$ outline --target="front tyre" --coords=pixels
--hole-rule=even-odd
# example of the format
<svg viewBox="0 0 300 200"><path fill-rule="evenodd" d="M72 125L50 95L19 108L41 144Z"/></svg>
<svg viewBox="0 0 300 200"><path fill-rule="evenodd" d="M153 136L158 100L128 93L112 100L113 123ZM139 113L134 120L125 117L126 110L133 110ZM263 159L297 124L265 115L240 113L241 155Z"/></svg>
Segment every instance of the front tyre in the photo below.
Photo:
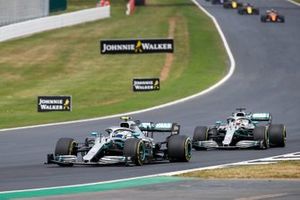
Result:
<svg viewBox="0 0 300 200"><path fill-rule="evenodd" d="M187 162L189 161L191 157L192 145L191 139L187 136L181 135L172 135L168 140L168 157L170 162Z"/></svg>
<svg viewBox="0 0 300 200"><path fill-rule="evenodd" d="M204 126L198 126L194 129L193 140L194 141L203 141L208 140L208 127Z"/></svg>
<svg viewBox="0 0 300 200"><path fill-rule="evenodd" d="M275 147L285 147L286 143L286 127L282 124L272 124L274 125L270 125L269 128L268 133L269 131L270 146Z"/></svg>
<svg viewBox="0 0 300 200"><path fill-rule="evenodd" d="M238 14L243 15L244 15L244 10L242 9L238 9Z"/></svg>
<svg viewBox="0 0 300 200"><path fill-rule="evenodd" d="M208 135L208 127L204 126L197 126L194 130L193 138L193 142L203 141L207 141L209 136ZM203 150L205 150L205 148L199 147L195 145L194 144L193 148L198 151Z"/></svg>
<svg viewBox="0 0 300 200"><path fill-rule="evenodd" d="M77 151L76 148L77 144L74 139L70 138L61 138L57 141L55 149L55 156L60 155L77 155Z"/></svg>
<svg viewBox="0 0 300 200"><path fill-rule="evenodd" d="M265 24L267 17L264 15L262 15L261 18L261 22L264 22Z"/></svg>
<svg viewBox="0 0 300 200"><path fill-rule="evenodd" d="M145 161L145 146L144 142L140 139L135 138L131 138L126 140L124 146L123 153L125 157L130 157L132 162L136 165L138 166L142 166Z"/></svg>
<svg viewBox="0 0 300 200"><path fill-rule="evenodd" d="M253 131L253 139L256 141L261 141L262 143L261 149L265 149L269 148L269 138L267 128L264 126L257 126L259 127L255 127L255 129Z"/></svg>

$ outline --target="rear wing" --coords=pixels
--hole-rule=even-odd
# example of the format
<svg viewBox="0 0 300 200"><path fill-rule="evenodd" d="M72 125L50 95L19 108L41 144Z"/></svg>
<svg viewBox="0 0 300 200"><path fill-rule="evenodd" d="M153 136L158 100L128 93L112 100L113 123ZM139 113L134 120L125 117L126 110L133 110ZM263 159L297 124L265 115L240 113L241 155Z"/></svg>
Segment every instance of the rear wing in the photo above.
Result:
<svg viewBox="0 0 300 200"><path fill-rule="evenodd" d="M125 116L120 118L123 120L120 124L120 127L131 128L129 129L136 130L137 128L141 131L146 133L150 133L152 136L154 132L165 132L170 133L173 135L175 134L179 134L180 130L180 125L176 123L161 123L145 122L141 122L138 120L132 121L132 118L130 117Z"/></svg>
<svg viewBox="0 0 300 200"><path fill-rule="evenodd" d="M137 125L138 127L141 131L152 132L166 132L174 134L179 134L180 130L180 125L176 123L161 123L145 122Z"/></svg>
<svg viewBox="0 0 300 200"><path fill-rule="evenodd" d="M271 122L272 120L271 114L269 113L255 113L251 114L251 120L254 121L260 122L262 121Z"/></svg>

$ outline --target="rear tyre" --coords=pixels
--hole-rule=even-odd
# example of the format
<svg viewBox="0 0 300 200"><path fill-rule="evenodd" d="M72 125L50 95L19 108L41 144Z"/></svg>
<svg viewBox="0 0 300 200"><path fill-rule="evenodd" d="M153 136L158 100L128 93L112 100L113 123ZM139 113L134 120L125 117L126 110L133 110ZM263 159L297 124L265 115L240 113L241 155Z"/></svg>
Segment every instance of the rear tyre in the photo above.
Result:
<svg viewBox="0 0 300 200"><path fill-rule="evenodd" d="M187 162L189 161L191 157L192 145L191 139L187 136L181 135L172 135L168 140L168 157L170 162Z"/></svg>
<svg viewBox="0 0 300 200"><path fill-rule="evenodd" d="M266 17L267 16L263 15L261 17L261 22L266 22Z"/></svg>
<svg viewBox="0 0 300 200"><path fill-rule="evenodd" d="M259 15L260 13L259 9L255 9L254 12L255 15Z"/></svg>
<svg viewBox="0 0 300 200"><path fill-rule="evenodd" d="M243 15L244 14L244 10L243 9L239 9L238 12L238 14Z"/></svg>
<svg viewBox="0 0 300 200"><path fill-rule="evenodd" d="M145 147L144 142L140 139L135 138L131 138L126 140L124 146L123 153L125 157L130 157L132 162L136 165L138 166L142 166L145 161Z"/></svg>
<svg viewBox="0 0 300 200"><path fill-rule="evenodd" d="M225 9L228 9L230 5L226 3L224 3L223 6Z"/></svg>
<svg viewBox="0 0 300 200"><path fill-rule="evenodd" d="M275 147L285 147L286 143L286 129L284 125L282 124L273 124L275 125L270 125L268 130L269 134L270 146Z"/></svg>
<svg viewBox="0 0 300 200"><path fill-rule="evenodd" d="M260 127L255 127L255 129L253 131L253 139L256 141L261 141L262 143L261 149L265 149L269 148L269 138L267 128L264 126L258 126Z"/></svg>
<svg viewBox="0 0 300 200"><path fill-rule="evenodd" d="M55 153L53 153L57 156L58 155L77 155L76 144L75 140L71 138L61 138L57 141L55 149Z"/></svg>
<svg viewBox="0 0 300 200"><path fill-rule="evenodd" d="M218 2L218 0L212 0L212 4L217 4Z"/></svg>

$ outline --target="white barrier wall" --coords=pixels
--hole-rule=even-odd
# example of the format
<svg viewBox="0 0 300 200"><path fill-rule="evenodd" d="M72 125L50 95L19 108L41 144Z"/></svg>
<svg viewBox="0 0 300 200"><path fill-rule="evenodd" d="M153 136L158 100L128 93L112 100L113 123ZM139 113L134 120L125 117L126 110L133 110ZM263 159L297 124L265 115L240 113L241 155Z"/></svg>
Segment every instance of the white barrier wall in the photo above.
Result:
<svg viewBox="0 0 300 200"><path fill-rule="evenodd" d="M110 6L106 6L104 7L100 7L69 13L53 16L36 19L18 23L0 27L0 42L4 41L37 33L45 31L74 25L82 23L110 17Z"/></svg>

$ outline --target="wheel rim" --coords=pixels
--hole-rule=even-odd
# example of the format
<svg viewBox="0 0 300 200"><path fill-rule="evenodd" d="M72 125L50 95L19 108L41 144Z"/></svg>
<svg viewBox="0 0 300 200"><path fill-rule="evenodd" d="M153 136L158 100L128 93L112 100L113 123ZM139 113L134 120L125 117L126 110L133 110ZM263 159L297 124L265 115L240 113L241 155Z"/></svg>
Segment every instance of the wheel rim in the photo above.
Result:
<svg viewBox="0 0 300 200"><path fill-rule="evenodd" d="M285 146L286 142L286 127L284 125L283 136L283 146Z"/></svg>
<svg viewBox="0 0 300 200"><path fill-rule="evenodd" d="M267 129L265 127L265 132L264 141L265 145L264 143L265 147L265 148L269 148L269 138Z"/></svg>
<svg viewBox="0 0 300 200"><path fill-rule="evenodd" d="M145 160L145 147L142 141L141 140L138 144L138 149L137 154L138 152L137 159L138 163L141 165L142 165L144 160Z"/></svg>
<svg viewBox="0 0 300 200"><path fill-rule="evenodd" d="M185 157L187 161L190 160L191 156L192 148L192 144L190 140L191 139L187 139L185 142Z"/></svg>
<svg viewBox="0 0 300 200"><path fill-rule="evenodd" d="M74 149L75 149L76 143L75 141L72 141L69 147L69 153L68 151L69 155L75 155L75 153L76 153Z"/></svg>

